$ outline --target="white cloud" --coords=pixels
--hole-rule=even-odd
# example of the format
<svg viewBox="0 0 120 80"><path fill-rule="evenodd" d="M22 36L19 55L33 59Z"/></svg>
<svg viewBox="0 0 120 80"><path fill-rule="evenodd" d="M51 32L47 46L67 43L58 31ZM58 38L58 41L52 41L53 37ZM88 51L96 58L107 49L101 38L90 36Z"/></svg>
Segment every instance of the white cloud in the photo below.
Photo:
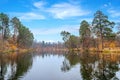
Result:
<svg viewBox="0 0 120 80"><path fill-rule="evenodd" d="M108 12L109 13L111 17L120 17L120 11L118 10L113 9L109 9Z"/></svg>
<svg viewBox="0 0 120 80"><path fill-rule="evenodd" d="M31 29L31 30L34 34L35 35L49 35L56 34L60 34L60 32L65 30L66 31L70 32L71 33L78 32L79 28L79 25L62 25L64 26L53 28L48 28L50 29L46 28L44 28L40 29L42 28L38 29Z"/></svg>
<svg viewBox="0 0 120 80"><path fill-rule="evenodd" d="M105 4L104 3L104 7L107 7L109 5Z"/></svg>
<svg viewBox="0 0 120 80"><path fill-rule="evenodd" d="M26 13L15 13L18 15L19 19L24 20L39 20L44 19L46 18L42 15L37 13L32 12L28 12Z"/></svg>
<svg viewBox="0 0 120 80"><path fill-rule="evenodd" d="M111 7L111 3L109 2L103 5L105 7Z"/></svg>
<svg viewBox="0 0 120 80"><path fill-rule="evenodd" d="M47 2L43 1L41 1L33 3L33 6L37 8L36 11L39 11L37 12L41 11L45 13L47 13L51 15L53 15L51 16L57 19L63 19L71 17L82 16L86 15L90 13L90 11L87 11L81 8L80 4L68 2L68 3L63 2L65 3L59 3L50 5L50 7L45 7L47 6Z"/></svg>
<svg viewBox="0 0 120 80"><path fill-rule="evenodd" d="M109 2L106 4L104 4L104 7L107 7L106 10L107 8L107 11L111 17L115 18L116 16L116 18L119 17L120 17L120 12L119 8L112 6L113 5Z"/></svg>
<svg viewBox="0 0 120 80"><path fill-rule="evenodd" d="M46 2L40 1L38 2L33 3L33 5L37 8L43 8L44 6L45 4L46 6Z"/></svg>
<svg viewBox="0 0 120 80"><path fill-rule="evenodd" d="M62 3L58 4L55 4L50 7L52 8L48 8L47 11L47 12L51 13L54 18L62 19L70 17L81 16L82 16L86 15L90 13L91 12L82 10L80 6L68 3Z"/></svg>
<svg viewBox="0 0 120 80"><path fill-rule="evenodd" d="M59 3L50 5L50 7L47 7L47 5L48 3L44 1L37 1L39 2L35 2L34 1L33 6L37 8L33 9L31 10L33 11L27 12L24 13L23 11L22 13L16 12L17 17L18 17L22 20L39 20L44 19L49 16L52 16L53 18L60 19L64 19L73 17L82 16L88 15L90 12L91 11L87 11L81 8L80 4L67 2L69 3L65 2L67 3L63 2L65 3ZM41 13L45 15L43 15L39 14Z"/></svg>

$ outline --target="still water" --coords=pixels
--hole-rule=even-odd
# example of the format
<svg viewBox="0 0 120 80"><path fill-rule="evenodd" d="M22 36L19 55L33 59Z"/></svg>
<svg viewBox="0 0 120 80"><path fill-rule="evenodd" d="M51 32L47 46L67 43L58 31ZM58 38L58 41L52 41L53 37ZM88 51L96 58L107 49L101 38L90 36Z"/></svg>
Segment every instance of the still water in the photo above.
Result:
<svg viewBox="0 0 120 80"><path fill-rule="evenodd" d="M106 53L108 54L92 53L84 53L77 55L79 54L73 53L66 54L56 53L26 53L22 54L18 53L14 53L12 54L0 54L0 80L120 80L120 55L118 54L112 54Z"/></svg>

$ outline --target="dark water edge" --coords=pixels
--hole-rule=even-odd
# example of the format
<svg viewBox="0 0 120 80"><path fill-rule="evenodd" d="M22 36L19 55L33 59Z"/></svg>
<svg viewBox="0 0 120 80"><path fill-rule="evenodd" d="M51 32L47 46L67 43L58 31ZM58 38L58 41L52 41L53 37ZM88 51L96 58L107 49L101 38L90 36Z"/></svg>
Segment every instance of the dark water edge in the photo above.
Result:
<svg viewBox="0 0 120 80"><path fill-rule="evenodd" d="M107 54L94 53L90 53L86 52L79 54L81 53L76 53L70 52L72 53L57 52L59 53L51 52L43 52L41 53L21 53L15 54L17 53L9 54L0 54L0 80L120 80L120 54L113 54L105 53Z"/></svg>

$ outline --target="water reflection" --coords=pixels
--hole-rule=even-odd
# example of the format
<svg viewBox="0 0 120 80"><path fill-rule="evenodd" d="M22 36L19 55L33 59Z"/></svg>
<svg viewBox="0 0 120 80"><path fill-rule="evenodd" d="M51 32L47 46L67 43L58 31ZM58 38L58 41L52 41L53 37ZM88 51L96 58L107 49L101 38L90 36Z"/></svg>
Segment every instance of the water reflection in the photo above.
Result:
<svg viewBox="0 0 120 80"><path fill-rule="evenodd" d="M65 54L57 53L59 54L51 53L52 54L44 52L42 53L33 53L35 54L26 53L22 54L18 53L14 53L9 55L7 54L0 54L0 80L31 80L29 79L36 80L119 80L120 78L120 76L117 75L117 73L120 73L120 55L118 54L109 53L109 54L96 53L82 52L84 53L73 52L66 54Z"/></svg>
<svg viewBox="0 0 120 80"><path fill-rule="evenodd" d="M18 54L14 53L9 55L7 54L0 54L0 80L18 80L18 78L19 78L25 74L30 68L32 64L32 56L30 53L29 55L25 53L23 54Z"/></svg>
<svg viewBox="0 0 120 80"><path fill-rule="evenodd" d="M96 53L91 53L91 54L87 52L85 52L83 53L78 55L74 55L77 53L73 53L65 56L66 60L63 61L63 65L61 69L61 70L65 72L69 70L76 65L80 64L80 75L82 76L82 80L119 80L116 75L116 71L117 73L120 69L119 67L120 59L120 55L118 54L106 54L98 53L100 54Z"/></svg>

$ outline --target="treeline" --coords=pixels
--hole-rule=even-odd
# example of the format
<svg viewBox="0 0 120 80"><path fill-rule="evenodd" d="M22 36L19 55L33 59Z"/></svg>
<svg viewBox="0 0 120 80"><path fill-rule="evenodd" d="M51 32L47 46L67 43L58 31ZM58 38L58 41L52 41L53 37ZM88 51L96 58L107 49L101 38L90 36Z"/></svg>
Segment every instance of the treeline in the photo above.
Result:
<svg viewBox="0 0 120 80"><path fill-rule="evenodd" d="M34 41L32 46L35 51L40 52L49 52L58 51L62 51L65 47L63 43L59 42L48 42L42 41L40 42Z"/></svg>
<svg viewBox="0 0 120 80"><path fill-rule="evenodd" d="M34 37L32 32L31 34L31 32L27 27L23 25L17 17L10 18L7 14L1 13L0 14L0 46L1 44L0 49L0 51L8 50L12 50L23 49L30 48L32 44Z"/></svg>
<svg viewBox="0 0 120 80"><path fill-rule="evenodd" d="M66 31L62 31L61 34L62 37L65 45L68 49L80 49L84 50L85 49L89 49L102 50L106 48L106 49L110 49L119 48L120 46L120 27L119 28L120 25L116 24L114 23L116 22L112 22L108 19L108 15L107 17L103 12L98 10L94 15L94 17L92 23L89 23L85 20L83 20L80 24L79 32L79 36L72 35L72 34ZM117 32L113 31L113 27L114 29L117 25L117 30L119 31Z"/></svg>

